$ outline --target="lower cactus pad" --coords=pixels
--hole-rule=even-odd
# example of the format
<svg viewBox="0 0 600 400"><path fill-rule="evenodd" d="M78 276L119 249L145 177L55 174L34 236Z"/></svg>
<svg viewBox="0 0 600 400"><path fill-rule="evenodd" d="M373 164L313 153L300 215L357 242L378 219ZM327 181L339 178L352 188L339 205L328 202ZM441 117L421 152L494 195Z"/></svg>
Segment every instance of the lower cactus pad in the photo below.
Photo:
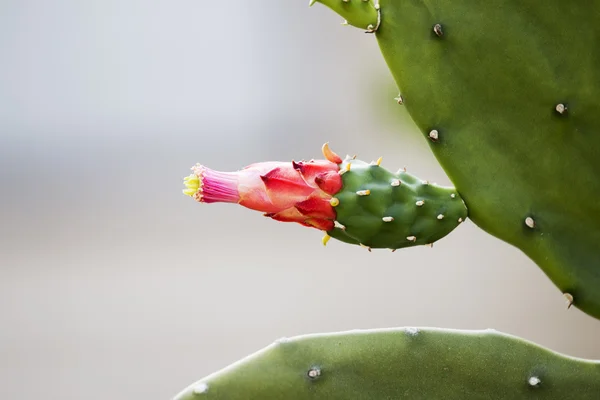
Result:
<svg viewBox="0 0 600 400"><path fill-rule="evenodd" d="M197 382L176 396L175 400L254 400L277 399L293 400L420 399L466 400L472 399L518 400L523 399L557 399L600 400L600 362L567 357L515 337L493 331L461 331L434 329L405 328L312 335L280 340L261 351Z"/></svg>

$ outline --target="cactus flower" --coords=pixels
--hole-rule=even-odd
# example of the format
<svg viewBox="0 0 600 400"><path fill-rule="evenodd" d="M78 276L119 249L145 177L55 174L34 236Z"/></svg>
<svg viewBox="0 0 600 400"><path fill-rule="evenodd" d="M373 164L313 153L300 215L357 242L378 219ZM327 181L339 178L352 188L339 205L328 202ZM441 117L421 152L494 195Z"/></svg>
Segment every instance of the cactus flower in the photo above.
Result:
<svg viewBox="0 0 600 400"><path fill-rule="evenodd" d="M342 182L338 164L342 162L341 158L331 151L326 144L323 148L327 159L295 162L265 162L252 164L236 172L222 172L213 170L199 164L192 167L193 174L183 179L186 186L183 193L202 203L212 203L216 202L237 203L247 208L263 212L266 217L285 222L294 222L326 231L333 229L336 215L333 205L337 202L333 195L341 190Z"/></svg>
<svg viewBox="0 0 600 400"><path fill-rule="evenodd" d="M394 249L432 243L448 234L468 216L464 203L454 188L444 188L419 179L403 170L393 173L381 167L381 159L368 163L348 156L344 161L325 144L322 149L325 159L295 162L263 162L250 165L237 172L219 172L198 164L192 168L193 173L184 179L186 188L183 192L201 203L226 202L239 204L250 209L261 211L266 216L278 221L300 223L326 232L322 239L324 245L331 237L347 243L358 245L369 250L376 248Z"/></svg>

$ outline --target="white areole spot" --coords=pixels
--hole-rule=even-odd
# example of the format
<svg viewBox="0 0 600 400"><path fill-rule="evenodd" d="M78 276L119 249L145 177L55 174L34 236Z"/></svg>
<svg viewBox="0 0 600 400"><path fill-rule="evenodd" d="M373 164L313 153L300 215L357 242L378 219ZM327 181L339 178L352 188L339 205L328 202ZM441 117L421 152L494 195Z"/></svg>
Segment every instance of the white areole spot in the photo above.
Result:
<svg viewBox="0 0 600 400"><path fill-rule="evenodd" d="M308 370L310 371L307 372L307 376L312 379L316 379L317 378L321 375L321 371L320 368L314 367Z"/></svg>
<svg viewBox="0 0 600 400"><path fill-rule="evenodd" d="M193 392L196 394L202 394L207 392L208 390L208 386L206 383L202 382L200 383L199 383L193 388Z"/></svg>
<svg viewBox="0 0 600 400"><path fill-rule="evenodd" d="M532 217L527 217L525 220L525 224L530 228L534 228L535 226L535 222Z"/></svg>
<svg viewBox="0 0 600 400"><path fill-rule="evenodd" d="M528 380L528 384L531 386L535 387L539 385L541 382L541 380L536 376L531 376Z"/></svg>
<svg viewBox="0 0 600 400"><path fill-rule="evenodd" d="M419 331L418 328L412 327L406 327L405 330L406 333L412 336L414 336L418 335Z"/></svg>

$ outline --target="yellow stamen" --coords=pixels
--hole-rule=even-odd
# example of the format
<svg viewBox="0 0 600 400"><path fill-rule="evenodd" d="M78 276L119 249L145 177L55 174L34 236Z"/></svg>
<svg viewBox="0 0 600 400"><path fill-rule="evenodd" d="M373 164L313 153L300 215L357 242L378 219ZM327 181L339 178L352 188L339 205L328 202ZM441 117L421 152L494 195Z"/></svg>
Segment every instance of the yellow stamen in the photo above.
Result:
<svg viewBox="0 0 600 400"><path fill-rule="evenodd" d="M335 198L331 198L330 203L331 206L334 207L338 206L340 202L339 203L339 199L338 199L334 197Z"/></svg>
<svg viewBox="0 0 600 400"><path fill-rule="evenodd" d="M380 166L382 161L382 157L379 157L376 162L376 165L379 166Z"/></svg>
<svg viewBox="0 0 600 400"><path fill-rule="evenodd" d="M322 239L322 242L324 246L326 246L328 241L331 239L331 238L332 237L327 234L325 234Z"/></svg>
<svg viewBox="0 0 600 400"><path fill-rule="evenodd" d="M198 191L200 186L200 182L199 177L194 174L192 174L184 178L184 184L187 188L183 190L184 195L192 196Z"/></svg>

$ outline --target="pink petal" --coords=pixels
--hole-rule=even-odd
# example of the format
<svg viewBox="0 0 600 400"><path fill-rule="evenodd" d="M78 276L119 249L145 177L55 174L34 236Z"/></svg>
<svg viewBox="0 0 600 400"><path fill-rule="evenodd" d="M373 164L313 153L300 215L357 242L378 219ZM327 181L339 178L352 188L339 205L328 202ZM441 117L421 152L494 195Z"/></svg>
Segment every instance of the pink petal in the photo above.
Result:
<svg viewBox="0 0 600 400"><path fill-rule="evenodd" d="M308 217L326 219L335 220L336 216L336 212L330 204L328 199L317 197L312 197L308 199L300 202L295 205L295 208L302 214Z"/></svg>
<svg viewBox="0 0 600 400"><path fill-rule="evenodd" d="M291 207L296 203L306 198L316 190L306 184L297 171L293 171L296 175L294 180L289 179L290 175L289 171L279 167L260 177L262 180L267 193L272 204L281 210Z"/></svg>
<svg viewBox="0 0 600 400"><path fill-rule="evenodd" d="M329 231L333 229L335 225L334 221L330 220L318 219L309 219L305 221L304 225L311 226L324 231Z"/></svg>
<svg viewBox="0 0 600 400"><path fill-rule="evenodd" d="M342 178L338 172L329 171L320 174L315 177L315 182L321 190L328 194L333 195L337 193L342 189L343 183Z"/></svg>
<svg viewBox="0 0 600 400"><path fill-rule="evenodd" d="M289 208L289 209L281 211L277 213L268 213L264 215L275 220L283 222L296 222L303 223L307 219L306 216L302 215L297 209L293 208Z"/></svg>
<svg viewBox="0 0 600 400"><path fill-rule="evenodd" d="M316 177L325 173L329 172L333 172L337 173L339 171L339 167L335 164L331 162L324 160L311 160L311 161L292 162L293 167L301 173L304 180L311 186L315 187L318 185L315 181Z"/></svg>
<svg viewBox="0 0 600 400"><path fill-rule="evenodd" d="M197 165L192 169L200 181L200 186L198 191L194 196L197 201L208 203L222 202L237 203L240 198L238 190L238 173L222 172L213 170L201 165Z"/></svg>

